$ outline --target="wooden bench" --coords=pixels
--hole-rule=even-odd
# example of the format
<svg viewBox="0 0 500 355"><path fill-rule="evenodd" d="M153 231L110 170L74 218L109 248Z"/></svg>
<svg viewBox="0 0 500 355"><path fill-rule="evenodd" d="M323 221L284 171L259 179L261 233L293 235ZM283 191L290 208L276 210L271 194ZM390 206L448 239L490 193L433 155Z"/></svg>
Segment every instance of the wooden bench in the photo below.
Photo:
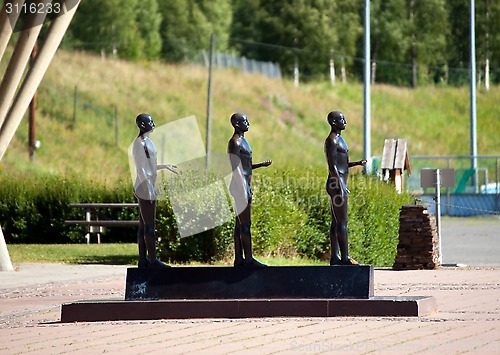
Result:
<svg viewBox="0 0 500 355"><path fill-rule="evenodd" d="M85 220L65 220L65 224L72 225L82 225L86 227L86 233L85 237L87 241L87 244L90 244L90 233L97 233L97 241L100 245L101 240L100 238L104 227L136 227L139 225L139 221L118 220L100 220L96 210L103 208L138 208L138 203L77 203L75 204L69 204L69 207L74 208L80 208L85 210Z"/></svg>

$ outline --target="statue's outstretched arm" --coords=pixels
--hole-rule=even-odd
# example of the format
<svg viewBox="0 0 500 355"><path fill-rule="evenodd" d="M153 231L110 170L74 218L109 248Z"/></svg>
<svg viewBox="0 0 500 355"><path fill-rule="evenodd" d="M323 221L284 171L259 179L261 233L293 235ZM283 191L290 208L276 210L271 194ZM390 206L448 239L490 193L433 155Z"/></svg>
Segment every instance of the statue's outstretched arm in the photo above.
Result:
<svg viewBox="0 0 500 355"><path fill-rule="evenodd" d="M255 164L252 165L252 169L256 169L258 168L270 166L272 164L272 160L267 160L261 163Z"/></svg>
<svg viewBox="0 0 500 355"><path fill-rule="evenodd" d="M168 170L178 175L179 175L179 172L175 170L177 167L177 166L169 164L164 164L162 165L157 165L157 170Z"/></svg>
<svg viewBox="0 0 500 355"><path fill-rule="evenodd" d="M358 166L362 166L366 165L367 161L368 160L361 160L359 161L353 162L349 162L348 165L349 169L351 167Z"/></svg>

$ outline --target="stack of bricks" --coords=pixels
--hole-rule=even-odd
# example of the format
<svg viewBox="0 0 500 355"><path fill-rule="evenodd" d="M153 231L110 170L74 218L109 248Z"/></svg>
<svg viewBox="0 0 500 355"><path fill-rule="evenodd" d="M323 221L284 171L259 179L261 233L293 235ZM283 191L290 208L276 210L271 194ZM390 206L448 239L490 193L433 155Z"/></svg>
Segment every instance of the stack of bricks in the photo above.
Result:
<svg viewBox="0 0 500 355"><path fill-rule="evenodd" d="M421 205L404 205L400 212L399 243L397 249L397 255L392 269L401 270L436 269L439 265L438 237L435 216L429 213L426 207Z"/></svg>

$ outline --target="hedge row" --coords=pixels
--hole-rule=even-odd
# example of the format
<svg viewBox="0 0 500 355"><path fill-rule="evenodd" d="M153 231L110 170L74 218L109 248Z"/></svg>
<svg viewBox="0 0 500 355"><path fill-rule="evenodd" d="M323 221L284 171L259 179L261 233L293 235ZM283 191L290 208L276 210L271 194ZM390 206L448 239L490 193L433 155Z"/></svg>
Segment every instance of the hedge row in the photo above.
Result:
<svg viewBox="0 0 500 355"><path fill-rule="evenodd" d="M84 220L84 210L69 208L69 203L100 202L135 202L130 181L124 181L116 184L112 189L103 184L82 180L75 176L39 176L33 175L23 176L1 174L0 179L0 221L7 243L43 244L66 243L81 243L85 241L84 227L65 225L64 220ZM136 231L118 228L106 231L104 242L134 242L136 238ZM137 210L105 209L98 211L103 218L128 220L137 219Z"/></svg>
<svg viewBox="0 0 500 355"><path fill-rule="evenodd" d="M252 231L253 249L256 254L261 254L290 257L299 255L315 259L329 260L330 252L328 233L331 219L329 199L325 191L325 172L320 170L305 171L296 169L277 170L265 169L254 172L252 185L254 194L252 216ZM350 190L349 217L348 231L351 256L363 263L369 263L379 266L392 266L398 242L399 212L401 206L411 202L411 196L404 194L397 194L394 188L373 177L358 174L350 175L349 186ZM171 203L167 200L159 203L158 231L161 238L159 245L161 255L167 260L185 261L190 260L209 261L233 254L232 237L234 222L232 218L216 228L185 238L180 238ZM197 203L202 204L211 198L198 197ZM220 209L213 208L211 213L221 215Z"/></svg>
<svg viewBox="0 0 500 355"><path fill-rule="evenodd" d="M254 193L252 216L253 249L256 254L291 256L299 255L317 259L329 259L328 233L331 217L328 197L324 189L325 181L325 171L317 171L261 169L255 172L252 184ZM25 177L0 175L0 221L7 243L84 243L84 227L64 225L64 219L83 219L83 211L69 208L69 203L98 202L135 202L130 181L125 180L110 187L104 184L81 180L77 177L45 176L31 176ZM350 193L349 214L349 240L351 256L361 262L384 266L392 265L397 248L399 208L410 201L410 196L397 194L392 187L374 178L358 174L351 174L349 184ZM182 196L184 203L198 205L198 208L222 221L218 226L189 237L181 238L175 217L179 217L178 209L174 215L171 199L159 200L157 211L157 231L159 242L160 257L167 261L200 261L207 262L232 256L234 217L223 213L224 209L209 203L210 197L205 198L196 191L195 202L191 201L188 194ZM135 242L136 230L132 228L110 228L104 233L103 242ZM137 211L128 209L111 209L101 211L104 218L130 220L137 219ZM217 203L230 206L232 201L227 195ZM181 222L196 224L198 216L191 216L191 222ZM217 189L208 188L202 193L211 193ZM210 178L203 183L208 186ZM186 191L190 187L180 186ZM183 183L189 180L184 176Z"/></svg>

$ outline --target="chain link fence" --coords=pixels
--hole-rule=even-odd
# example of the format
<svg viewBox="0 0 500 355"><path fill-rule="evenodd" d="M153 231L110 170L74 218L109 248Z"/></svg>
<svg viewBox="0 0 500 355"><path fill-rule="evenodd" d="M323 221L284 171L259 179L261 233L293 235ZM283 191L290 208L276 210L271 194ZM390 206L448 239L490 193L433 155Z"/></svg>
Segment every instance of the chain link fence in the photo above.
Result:
<svg viewBox="0 0 500 355"><path fill-rule="evenodd" d="M213 65L218 68L234 68L242 71L246 73L258 73L273 79L282 80L280 65L277 63L262 61L247 58L243 56L238 56L233 53L225 53L216 51L214 54L214 58ZM203 49L200 54L193 58L192 62L196 64L201 64L208 68L210 60L209 53Z"/></svg>
<svg viewBox="0 0 500 355"><path fill-rule="evenodd" d="M406 177L405 190L415 195L418 200L428 205L432 213L436 213L435 188L421 188L421 169L454 169L455 181L454 187L448 188L441 188L441 213L445 215L454 216L500 215L500 156L496 155L484 156L411 156L411 175ZM381 157L374 157L374 169L380 166Z"/></svg>

